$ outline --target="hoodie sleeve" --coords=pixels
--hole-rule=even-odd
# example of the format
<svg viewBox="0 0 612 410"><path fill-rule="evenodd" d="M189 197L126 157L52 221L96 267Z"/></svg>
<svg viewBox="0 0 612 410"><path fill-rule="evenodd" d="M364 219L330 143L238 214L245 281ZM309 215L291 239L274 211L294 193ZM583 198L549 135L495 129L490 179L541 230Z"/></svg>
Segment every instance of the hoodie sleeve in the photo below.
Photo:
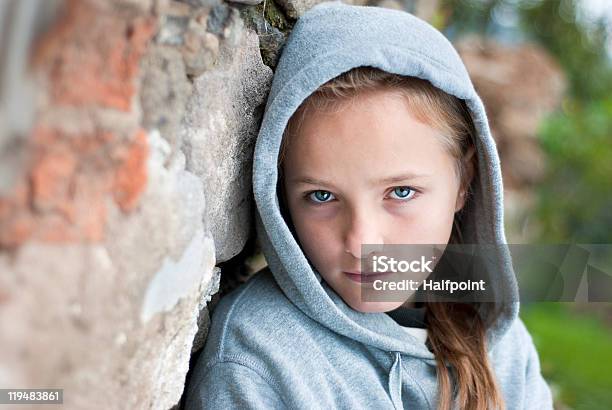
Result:
<svg viewBox="0 0 612 410"><path fill-rule="evenodd" d="M527 332L527 344L529 348L525 377L525 397L523 402L532 407L529 408L547 409L553 409L553 405L552 394L549 385L543 377L541 373L540 363L537 350L530 335Z"/></svg>
<svg viewBox="0 0 612 410"><path fill-rule="evenodd" d="M287 407L283 402L281 397L268 381L256 371L242 364L234 362L218 362L211 367L188 391L185 403L185 410L216 409L226 409L230 408L243 409L283 409Z"/></svg>

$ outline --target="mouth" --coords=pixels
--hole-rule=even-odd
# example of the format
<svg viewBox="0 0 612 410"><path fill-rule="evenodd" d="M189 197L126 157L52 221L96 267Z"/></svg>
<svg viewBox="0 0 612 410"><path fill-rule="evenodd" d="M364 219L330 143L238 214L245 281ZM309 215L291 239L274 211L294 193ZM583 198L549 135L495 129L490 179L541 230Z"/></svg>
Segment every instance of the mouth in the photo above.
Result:
<svg viewBox="0 0 612 410"><path fill-rule="evenodd" d="M360 272L346 272L345 270L344 274L350 279L356 282L363 283L367 283L372 282L380 278L388 275L393 272L376 273L368 272L358 273Z"/></svg>

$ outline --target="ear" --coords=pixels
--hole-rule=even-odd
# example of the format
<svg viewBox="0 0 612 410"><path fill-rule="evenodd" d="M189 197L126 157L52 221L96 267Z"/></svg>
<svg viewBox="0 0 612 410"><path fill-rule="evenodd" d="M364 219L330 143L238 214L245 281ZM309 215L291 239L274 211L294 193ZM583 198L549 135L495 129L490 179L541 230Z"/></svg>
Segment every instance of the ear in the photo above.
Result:
<svg viewBox="0 0 612 410"><path fill-rule="evenodd" d="M457 197L456 203L455 212L459 212L464 206L468 195L470 185L474 176L475 171L474 166L474 161L475 149L474 145L471 145L463 156L462 160L466 165L466 173L465 180L460 183L460 188Z"/></svg>

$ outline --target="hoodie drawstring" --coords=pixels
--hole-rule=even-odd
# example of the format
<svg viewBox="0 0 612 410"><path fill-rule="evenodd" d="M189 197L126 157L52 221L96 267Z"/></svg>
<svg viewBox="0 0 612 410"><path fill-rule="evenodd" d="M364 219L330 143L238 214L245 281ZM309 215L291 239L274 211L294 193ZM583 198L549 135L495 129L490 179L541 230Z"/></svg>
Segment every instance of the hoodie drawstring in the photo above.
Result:
<svg viewBox="0 0 612 410"><path fill-rule="evenodd" d="M395 351L395 359L393 364L390 370L389 377L389 387L388 385L390 396L396 410L403 409L403 405L401 396L402 384L402 368L401 353Z"/></svg>

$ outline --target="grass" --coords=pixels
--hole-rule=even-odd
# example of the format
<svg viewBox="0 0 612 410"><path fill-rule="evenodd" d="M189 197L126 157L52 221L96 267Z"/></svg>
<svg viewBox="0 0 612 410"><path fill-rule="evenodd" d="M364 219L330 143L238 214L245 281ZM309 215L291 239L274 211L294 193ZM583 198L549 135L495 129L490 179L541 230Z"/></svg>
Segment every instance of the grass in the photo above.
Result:
<svg viewBox="0 0 612 410"><path fill-rule="evenodd" d="M521 308L521 317L531 334L539 354L543 376L547 379L556 394L556 401L563 404L558 407L580 410L612 409L612 330L601 321L588 315L572 312L568 303L556 303L549 302L529 305L523 304Z"/></svg>

